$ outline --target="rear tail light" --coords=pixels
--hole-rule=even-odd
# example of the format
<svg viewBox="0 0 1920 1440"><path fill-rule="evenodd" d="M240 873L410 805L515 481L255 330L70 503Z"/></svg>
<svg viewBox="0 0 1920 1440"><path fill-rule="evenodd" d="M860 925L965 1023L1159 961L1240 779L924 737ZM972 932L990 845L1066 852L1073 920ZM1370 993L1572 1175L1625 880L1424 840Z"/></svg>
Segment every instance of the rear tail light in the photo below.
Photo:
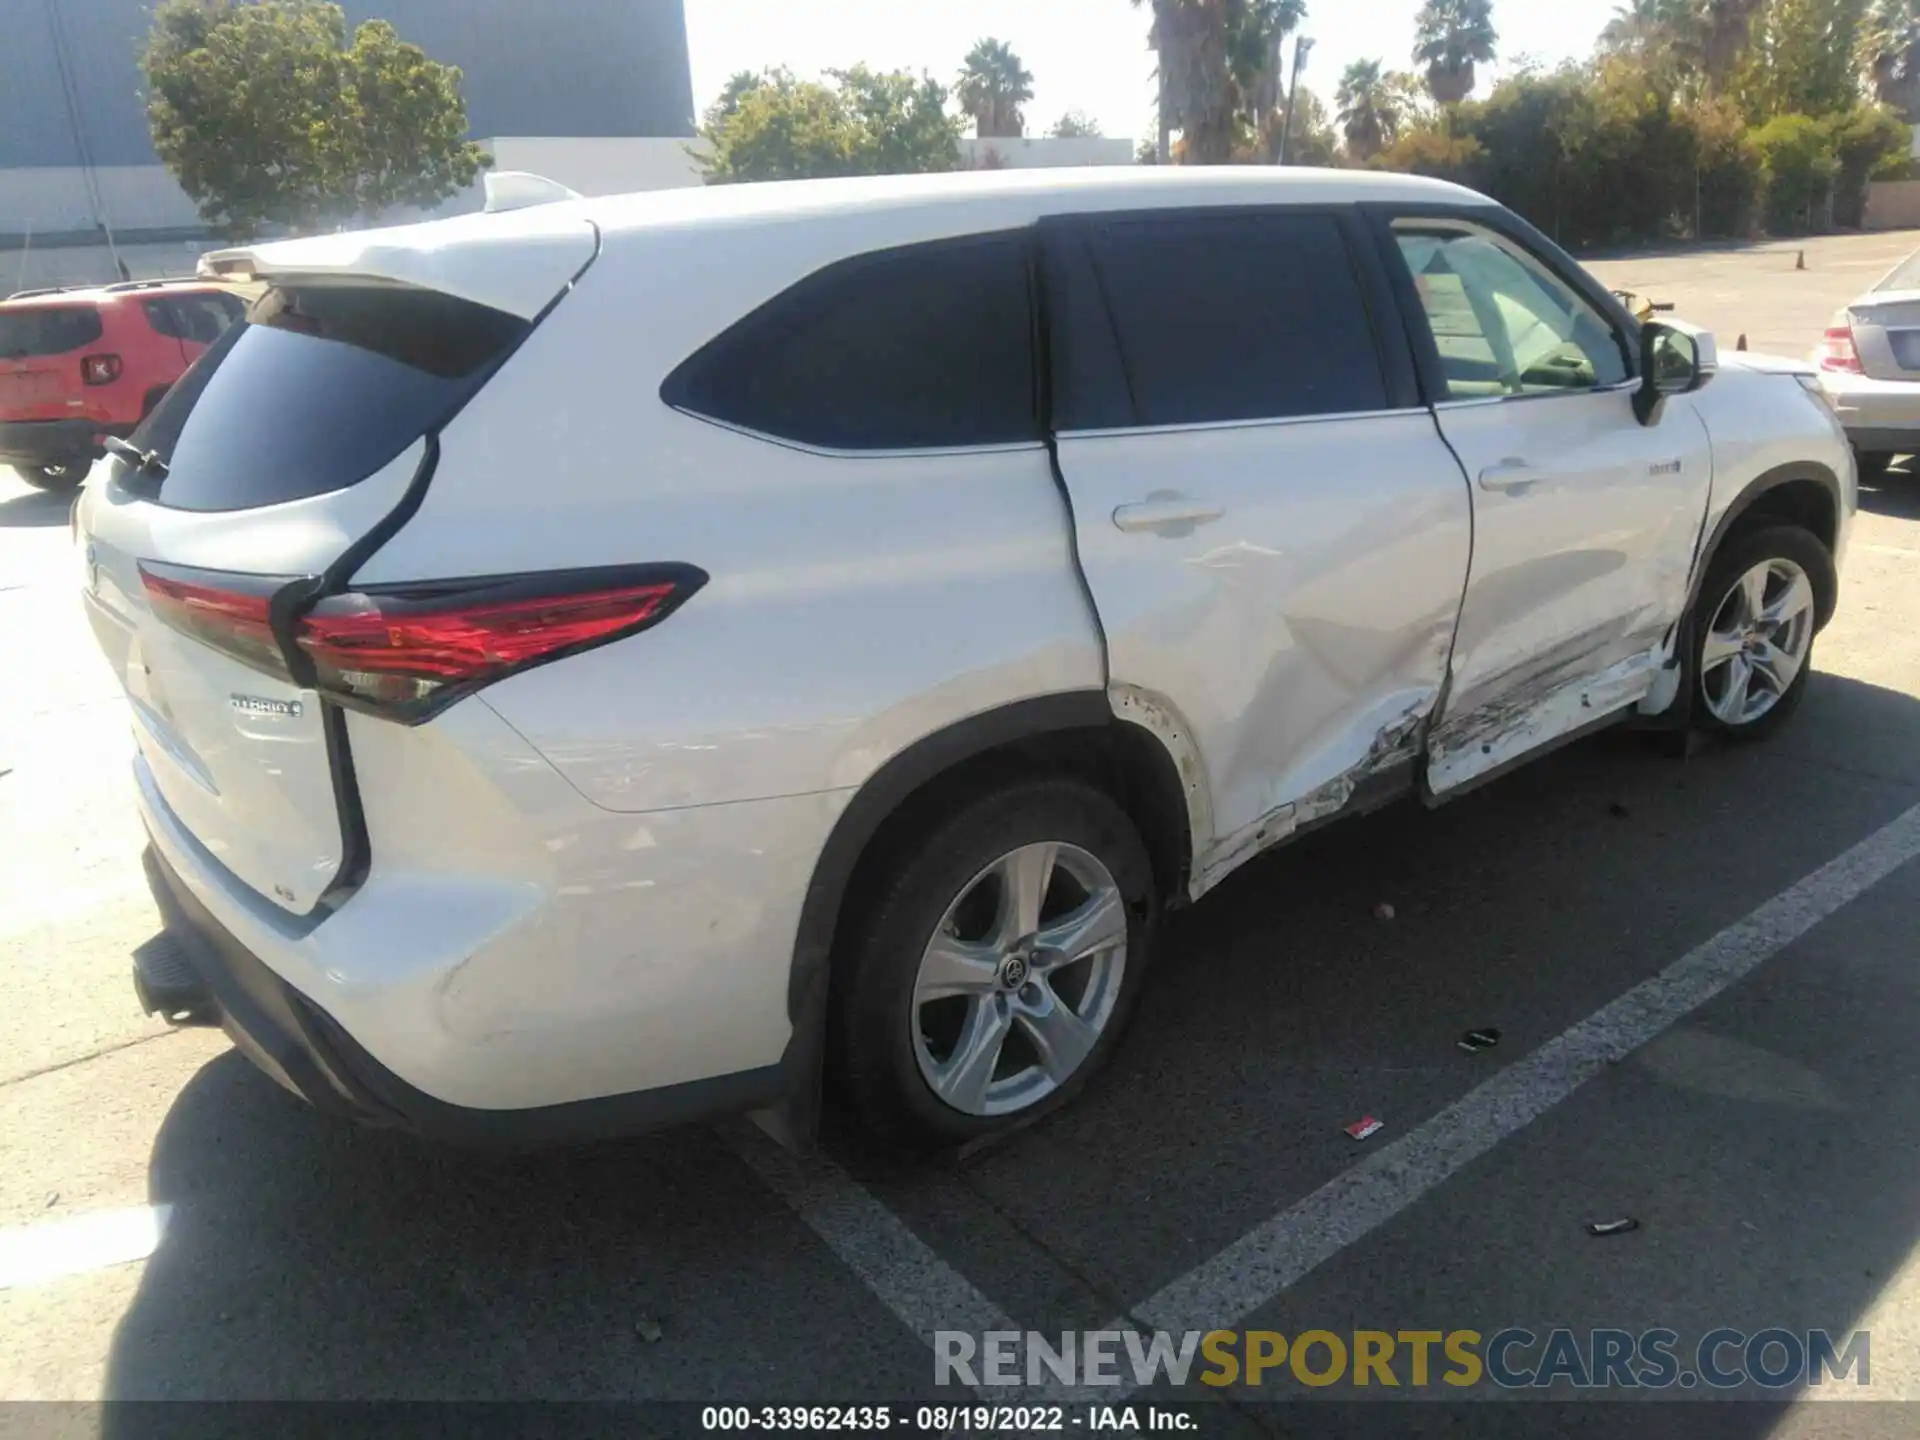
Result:
<svg viewBox="0 0 1920 1440"><path fill-rule="evenodd" d="M291 678L287 662L272 628L270 613L273 596L293 581L289 577L236 575L175 567L143 564L138 568L153 614L174 629L199 640L252 668L283 678Z"/></svg>
<svg viewBox="0 0 1920 1440"><path fill-rule="evenodd" d="M99 386L112 383L119 378L122 372L122 362L120 356L113 354L97 354L84 357L82 361L82 372L84 383L90 386Z"/></svg>
<svg viewBox="0 0 1920 1440"><path fill-rule="evenodd" d="M1816 356L1820 369L1827 372L1864 375L1864 368L1859 355L1850 321L1843 315L1826 331Z"/></svg>
<svg viewBox="0 0 1920 1440"><path fill-rule="evenodd" d="M271 609L274 593L298 582L284 577L244 577L142 565L141 572L153 609L166 623L261 671L305 684L349 707L411 724L428 718L462 696L514 673L641 632L661 622L705 584L705 573L689 565L656 565L458 581L357 591L325 599L289 624L297 654L291 667L273 628Z"/></svg>

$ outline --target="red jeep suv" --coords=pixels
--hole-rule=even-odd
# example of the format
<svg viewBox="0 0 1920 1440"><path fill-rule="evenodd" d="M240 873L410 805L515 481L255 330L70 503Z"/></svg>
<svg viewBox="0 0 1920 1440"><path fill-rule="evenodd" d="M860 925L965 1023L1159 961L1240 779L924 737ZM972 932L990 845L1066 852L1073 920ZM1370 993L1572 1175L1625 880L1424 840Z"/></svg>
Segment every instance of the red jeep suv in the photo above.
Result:
<svg viewBox="0 0 1920 1440"><path fill-rule="evenodd" d="M48 489L78 486L110 436L127 437L187 368L244 312L244 301L231 291L199 280L130 282L98 288L21 292L0 303L0 465L11 465L28 483Z"/></svg>

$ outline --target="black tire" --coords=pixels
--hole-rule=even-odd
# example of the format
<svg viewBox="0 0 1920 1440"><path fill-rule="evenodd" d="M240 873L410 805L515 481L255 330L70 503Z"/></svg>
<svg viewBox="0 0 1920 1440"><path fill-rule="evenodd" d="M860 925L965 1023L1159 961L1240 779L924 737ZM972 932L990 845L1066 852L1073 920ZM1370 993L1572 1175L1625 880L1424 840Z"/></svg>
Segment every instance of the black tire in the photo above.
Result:
<svg viewBox="0 0 1920 1440"><path fill-rule="evenodd" d="M835 964L830 1054L832 1074L866 1133L885 1146L925 1150L957 1145L1023 1126L1071 1101L1106 1061L1119 1040L1142 986L1158 919L1158 898L1149 856L1131 820L1105 793L1074 779L1015 781L976 798L925 832L899 859L875 890ZM1113 878L1126 910L1126 948L1113 1009L1096 1043L1066 1080L1025 1108L999 1115L969 1114L940 1099L921 1072L915 1043L927 1044L913 998L923 953L949 910L999 858L1043 841L1069 844L1095 858Z"/></svg>
<svg viewBox="0 0 1920 1440"><path fill-rule="evenodd" d="M61 465L17 467L17 474L30 485L42 490L57 491L76 489L85 479L91 467L86 462L71 462Z"/></svg>
<svg viewBox="0 0 1920 1440"><path fill-rule="evenodd" d="M1884 478L1895 458L1892 452L1867 452L1856 449L1855 453L1858 476L1863 481L1872 482Z"/></svg>
<svg viewBox="0 0 1920 1440"><path fill-rule="evenodd" d="M1814 638L1834 612L1837 596L1837 578L1831 554L1816 536L1797 526L1777 525L1735 534L1723 546L1708 569L1688 625L1689 639L1687 683L1692 700L1692 717L1698 728L1742 741L1766 739L1788 722L1804 699L1812 668ZM1767 560L1789 561L1806 574L1814 593L1813 619L1804 660L1790 685L1771 708L1753 720L1735 724L1714 713L1704 669L1704 651L1712 624L1741 578Z"/></svg>

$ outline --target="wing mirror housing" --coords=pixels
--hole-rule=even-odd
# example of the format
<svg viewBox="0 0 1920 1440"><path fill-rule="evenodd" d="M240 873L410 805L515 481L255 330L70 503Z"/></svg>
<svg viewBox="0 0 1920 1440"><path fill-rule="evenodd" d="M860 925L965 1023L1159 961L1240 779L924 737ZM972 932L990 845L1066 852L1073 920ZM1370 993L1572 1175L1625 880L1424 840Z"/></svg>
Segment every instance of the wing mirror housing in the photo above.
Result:
<svg viewBox="0 0 1920 1440"><path fill-rule="evenodd" d="M1713 380L1719 368L1717 345L1711 332L1679 321L1650 321L1641 327L1641 385L1634 397L1635 415L1644 427L1659 423L1667 398L1698 392Z"/></svg>

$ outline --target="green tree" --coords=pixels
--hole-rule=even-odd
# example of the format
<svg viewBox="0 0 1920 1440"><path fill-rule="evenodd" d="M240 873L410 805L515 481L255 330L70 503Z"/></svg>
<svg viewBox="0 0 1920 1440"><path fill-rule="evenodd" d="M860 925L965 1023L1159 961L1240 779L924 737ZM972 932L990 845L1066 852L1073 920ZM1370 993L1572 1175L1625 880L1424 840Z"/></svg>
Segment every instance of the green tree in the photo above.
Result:
<svg viewBox="0 0 1920 1440"><path fill-rule="evenodd" d="M1339 135L1328 107L1314 91L1302 85L1296 98L1292 136L1288 148L1288 166L1332 168L1339 163Z"/></svg>
<svg viewBox="0 0 1920 1440"><path fill-rule="evenodd" d="M734 79L704 117L702 133L710 149L702 164L708 184L953 170L958 164L957 135L962 122L946 114L947 90L932 78L897 72L874 72L863 66L831 73L826 81L802 81L784 68Z"/></svg>
<svg viewBox="0 0 1920 1440"><path fill-rule="evenodd" d="M1821 122L1801 113L1778 116L1752 133L1751 140L1759 160L1764 191L1767 227L1772 234L1804 233L1822 221L1826 200L1837 173L1838 162L1831 134Z"/></svg>
<svg viewBox="0 0 1920 1440"><path fill-rule="evenodd" d="M991 38L979 40L968 53L954 94L961 109L973 119L980 138L1015 138L1024 135L1024 117L1022 106L1033 98L1033 77L1007 42Z"/></svg>
<svg viewBox="0 0 1920 1440"><path fill-rule="evenodd" d="M1378 60L1360 60L1350 65L1341 78L1335 101L1348 152L1355 159L1364 163L1392 145L1398 137L1403 118L1399 106L1399 101Z"/></svg>
<svg viewBox="0 0 1920 1440"><path fill-rule="evenodd" d="M1863 24L1858 59L1879 102L1899 112L1907 121L1920 124L1920 0L1877 0Z"/></svg>
<svg viewBox="0 0 1920 1440"><path fill-rule="evenodd" d="M1101 138L1103 133L1098 123L1082 111L1075 109L1067 112L1058 120L1048 133L1054 138Z"/></svg>
<svg viewBox="0 0 1920 1440"><path fill-rule="evenodd" d="M1835 156L1834 221L1837 225L1857 228L1864 223L1868 189L1873 177L1891 167L1904 164L1911 150L1912 126L1901 113L1878 105L1862 106L1849 113L1831 118L1828 123Z"/></svg>
<svg viewBox="0 0 1920 1440"><path fill-rule="evenodd" d="M1147 4L1152 14L1148 45L1156 52L1160 99L1159 112L1163 143L1174 130L1181 134L1180 158L1190 164L1224 164L1237 157L1271 159L1277 151L1278 121L1284 89L1280 52L1286 35L1296 28L1306 11L1305 0L1130 0L1136 8Z"/></svg>
<svg viewBox="0 0 1920 1440"><path fill-rule="evenodd" d="M491 158L466 138L467 122L456 68L435 63L383 21L366 22L348 40L341 8L318 0L164 0L141 57L149 92L148 110L155 150L209 223L240 239L274 226L309 231L406 206L432 207L469 185Z"/></svg>
<svg viewBox="0 0 1920 1440"><path fill-rule="evenodd" d="M1823 116L1851 109L1860 97L1857 60L1868 0L1767 0L1755 19L1746 64L1738 80L1739 100L1751 123L1759 126L1784 115Z"/></svg>
<svg viewBox="0 0 1920 1440"><path fill-rule="evenodd" d="M1493 23L1491 0L1426 0L1417 18L1415 62L1425 67L1430 91L1442 105L1456 105L1471 96L1477 84L1477 65L1496 59L1498 35Z"/></svg>

